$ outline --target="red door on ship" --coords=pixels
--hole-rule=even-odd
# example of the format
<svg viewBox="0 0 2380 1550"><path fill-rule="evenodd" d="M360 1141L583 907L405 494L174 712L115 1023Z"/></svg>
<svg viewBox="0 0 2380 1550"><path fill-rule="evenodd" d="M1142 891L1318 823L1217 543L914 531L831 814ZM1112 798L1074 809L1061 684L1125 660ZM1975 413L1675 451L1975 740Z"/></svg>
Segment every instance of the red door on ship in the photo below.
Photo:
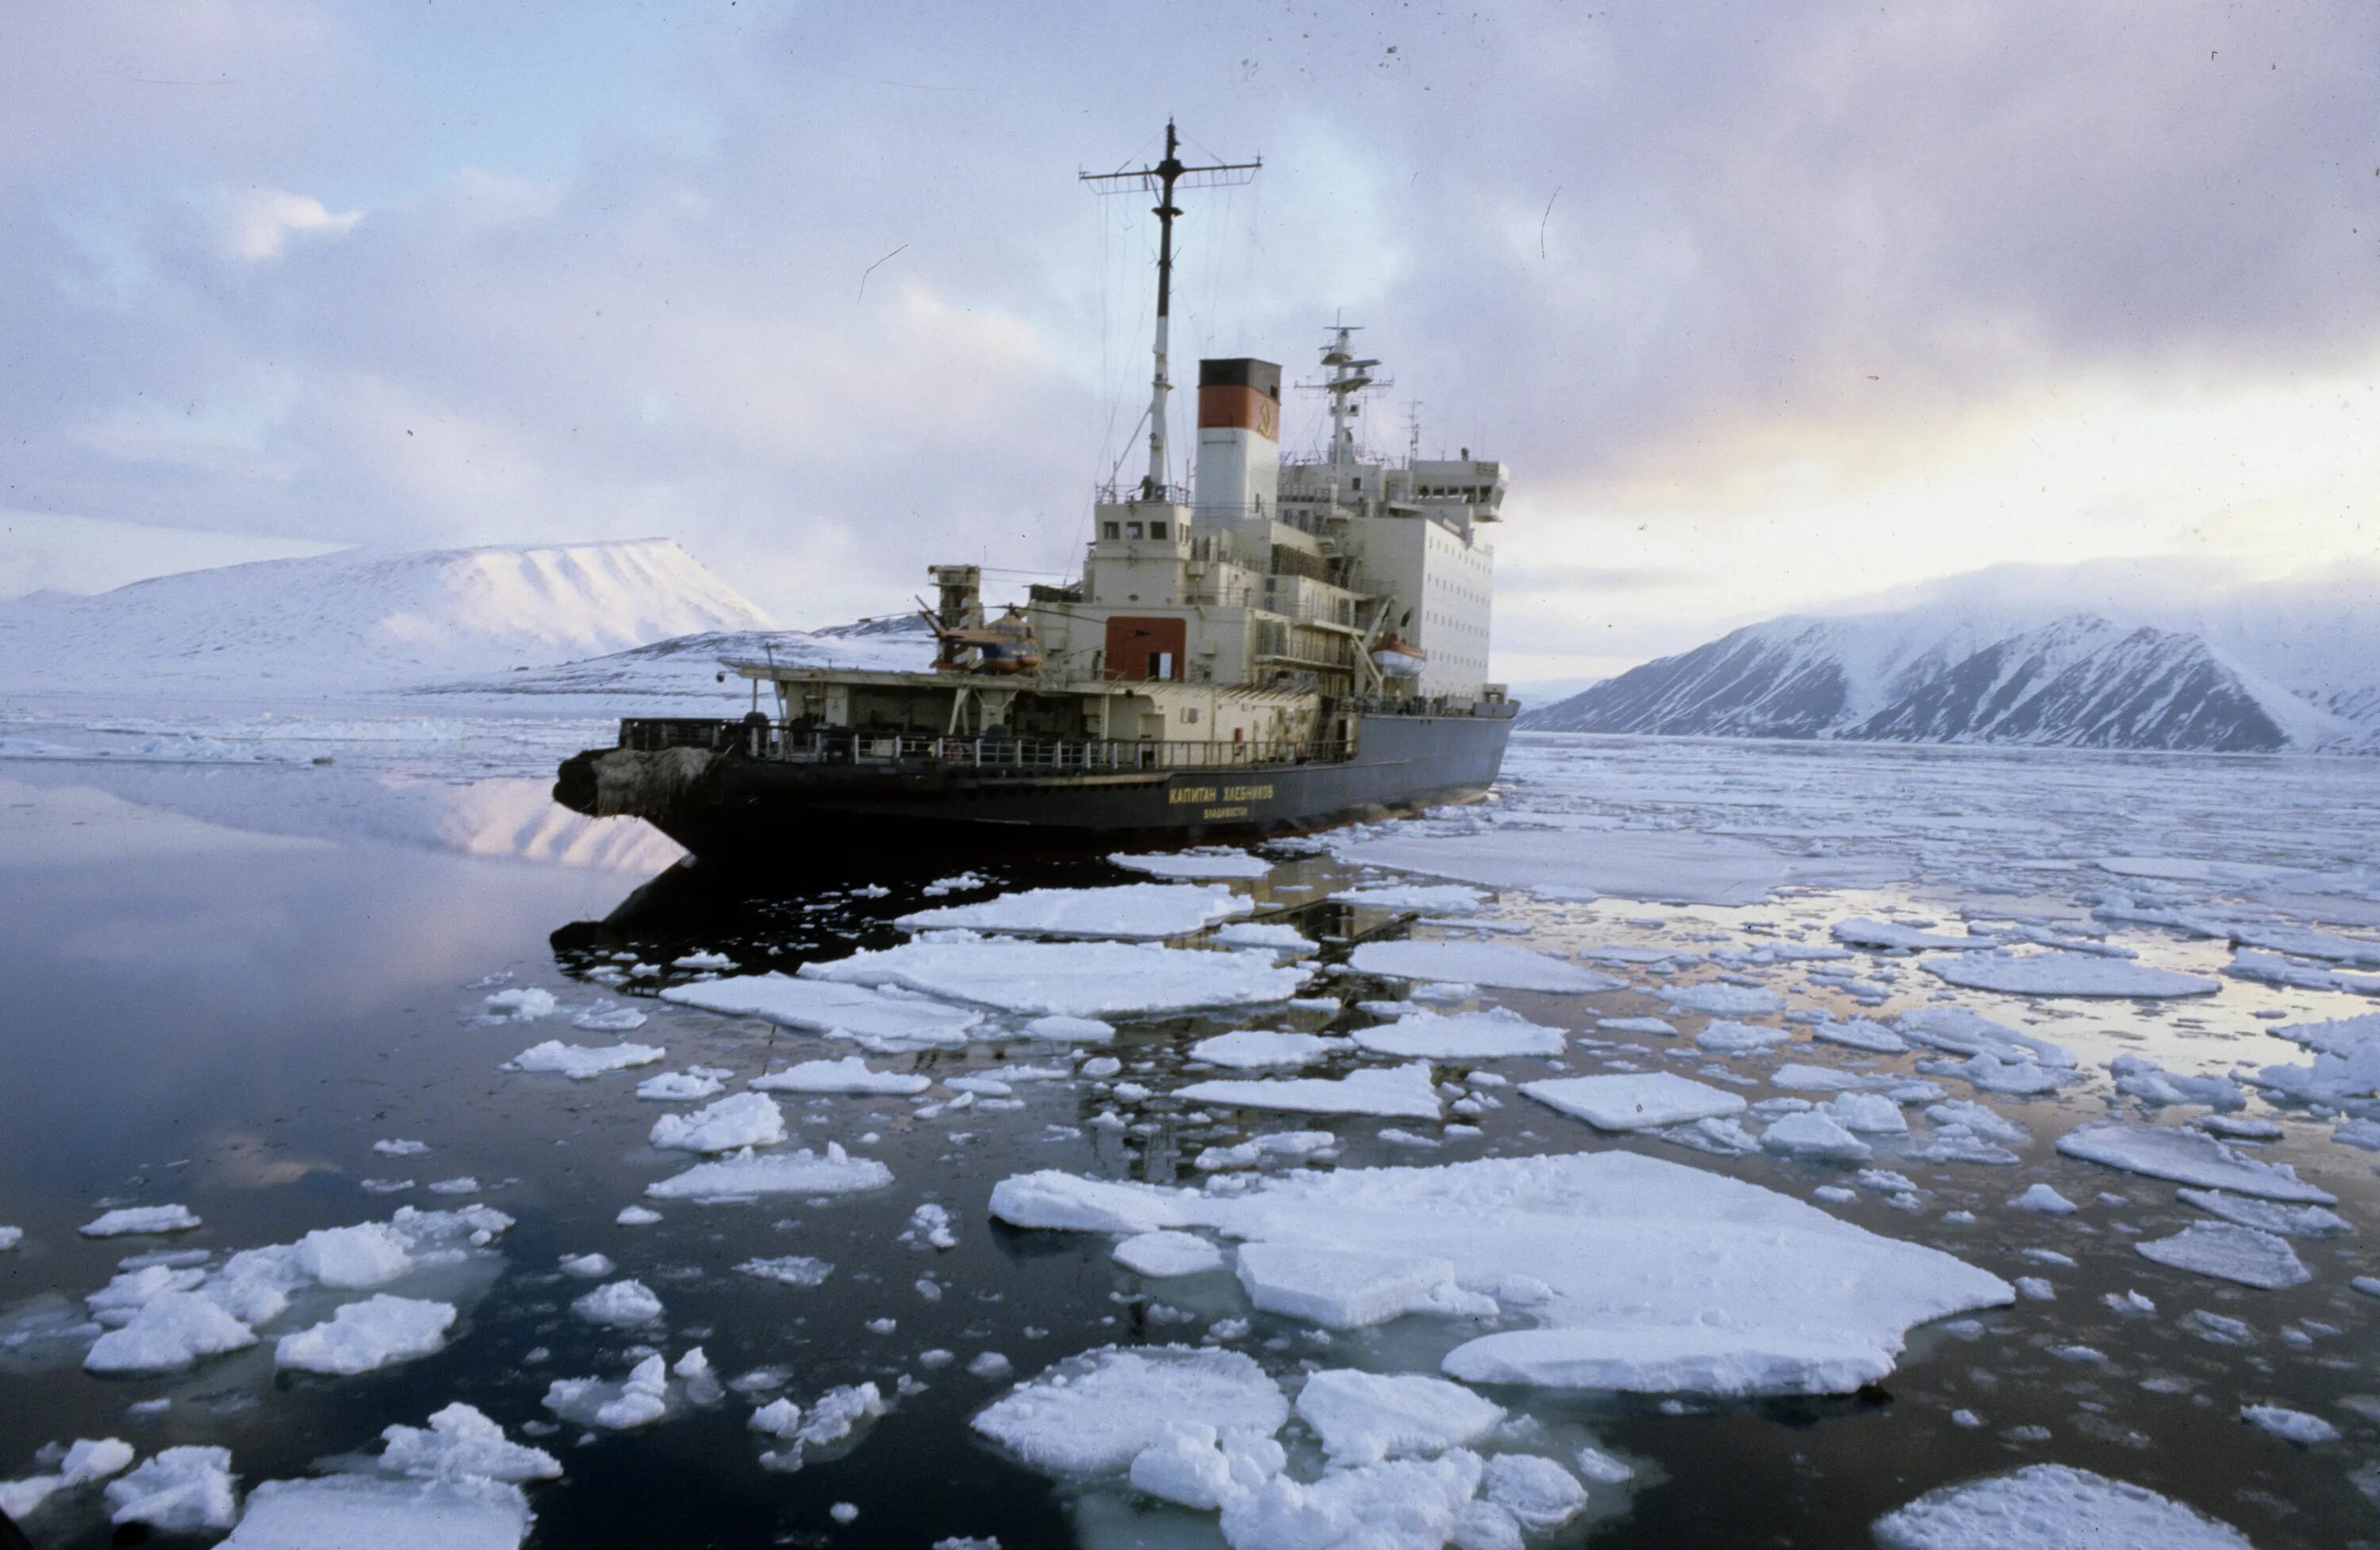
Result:
<svg viewBox="0 0 2380 1550"><path fill-rule="evenodd" d="M1109 679L1131 682L1183 679L1187 622L1179 618L1111 616L1106 623L1105 652L1106 675Z"/></svg>

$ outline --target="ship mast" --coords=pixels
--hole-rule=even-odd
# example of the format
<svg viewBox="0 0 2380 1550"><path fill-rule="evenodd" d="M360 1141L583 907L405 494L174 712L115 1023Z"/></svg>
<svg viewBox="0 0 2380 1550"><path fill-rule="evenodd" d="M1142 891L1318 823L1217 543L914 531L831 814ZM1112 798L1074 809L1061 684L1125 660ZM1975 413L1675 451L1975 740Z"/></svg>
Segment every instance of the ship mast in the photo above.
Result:
<svg viewBox="0 0 2380 1550"><path fill-rule="evenodd" d="M1148 468L1141 488L1142 500L1160 500L1167 487L1165 430L1170 383L1169 369L1170 289L1172 262L1172 230L1174 218L1183 212L1172 202L1177 183L1188 178L1187 188L1205 188L1249 183L1262 162L1186 166L1178 159L1178 140L1173 121L1168 118L1164 158L1154 166L1103 175L1081 174L1078 180L1099 192L1149 191L1160 196L1153 212L1161 221L1150 422Z"/></svg>

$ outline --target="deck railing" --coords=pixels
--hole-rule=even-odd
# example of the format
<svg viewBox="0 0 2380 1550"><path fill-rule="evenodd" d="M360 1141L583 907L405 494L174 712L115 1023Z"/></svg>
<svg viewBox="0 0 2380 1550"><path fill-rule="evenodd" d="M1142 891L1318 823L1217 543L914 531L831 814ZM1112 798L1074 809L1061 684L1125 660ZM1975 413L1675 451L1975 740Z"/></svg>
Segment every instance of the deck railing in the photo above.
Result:
<svg viewBox="0 0 2380 1550"><path fill-rule="evenodd" d="M678 747L740 752L753 757L794 763L845 765L912 772L961 768L1032 774L1238 769L1342 761L1351 752L1344 742L1310 740L1258 742L1050 739L876 733L844 729L789 730L781 723L676 718L637 718L621 721L620 747L649 752Z"/></svg>

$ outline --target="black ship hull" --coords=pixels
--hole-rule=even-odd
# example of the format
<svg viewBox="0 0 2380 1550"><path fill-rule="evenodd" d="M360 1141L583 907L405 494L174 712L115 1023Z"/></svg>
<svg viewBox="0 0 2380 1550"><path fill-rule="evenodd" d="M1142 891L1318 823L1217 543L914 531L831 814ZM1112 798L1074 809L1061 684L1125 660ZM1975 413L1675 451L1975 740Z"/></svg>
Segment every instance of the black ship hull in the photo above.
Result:
<svg viewBox="0 0 2380 1550"><path fill-rule="evenodd" d="M565 763L555 788L556 801L591 817L632 814L650 821L706 863L771 865L786 859L1055 853L1251 842L1477 799L1497 778L1512 722L1510 716L1372 714L1361 717L1354 757L1327 761L1099 772L1012 773L980 769L889 770L681 749L674 781L647 781L625 789L597 761L668 757L592 749Z"/></svg>

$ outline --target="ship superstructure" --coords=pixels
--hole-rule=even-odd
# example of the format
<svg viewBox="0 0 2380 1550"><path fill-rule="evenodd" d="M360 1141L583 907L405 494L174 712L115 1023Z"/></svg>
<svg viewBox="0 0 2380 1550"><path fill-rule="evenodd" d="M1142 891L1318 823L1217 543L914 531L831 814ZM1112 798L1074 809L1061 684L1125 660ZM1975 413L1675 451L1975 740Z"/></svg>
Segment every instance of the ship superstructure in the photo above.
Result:
<svg viewBox="0 0 2380 1550"><path fill-rule="evenodd" d="M699 854L861 842L850 825L943 848L1084 838L1166 842L1284 831L1479 794L1495 777L1514 708L1488 679L1494 553L1488 539L1507 489L1503 464L1472 457L1392 460L1367 453L1355 430L1379 363L1355 354L1353 325L1330 328L1313 390L1330 400L1330 439L1317 454L1283 457L1281 367L1251 357L1199 362L1192 485L1168 482L1169 322L1174 189L1184 180L1252 172L1256 163L1184 167L1169 124L1166 158L1152 167L1092 179L1155 190L1162 233L1147 474L1098 491L1080 580L1038 587L1000 618L986 621L978 566L931 566L938 657L930 671L909 672L796 668L739 659L723 664L752 685L753 711L741 720L629 719L617 748L584 753L565 765L556 796L580 811L646 815Z"/></svg>

